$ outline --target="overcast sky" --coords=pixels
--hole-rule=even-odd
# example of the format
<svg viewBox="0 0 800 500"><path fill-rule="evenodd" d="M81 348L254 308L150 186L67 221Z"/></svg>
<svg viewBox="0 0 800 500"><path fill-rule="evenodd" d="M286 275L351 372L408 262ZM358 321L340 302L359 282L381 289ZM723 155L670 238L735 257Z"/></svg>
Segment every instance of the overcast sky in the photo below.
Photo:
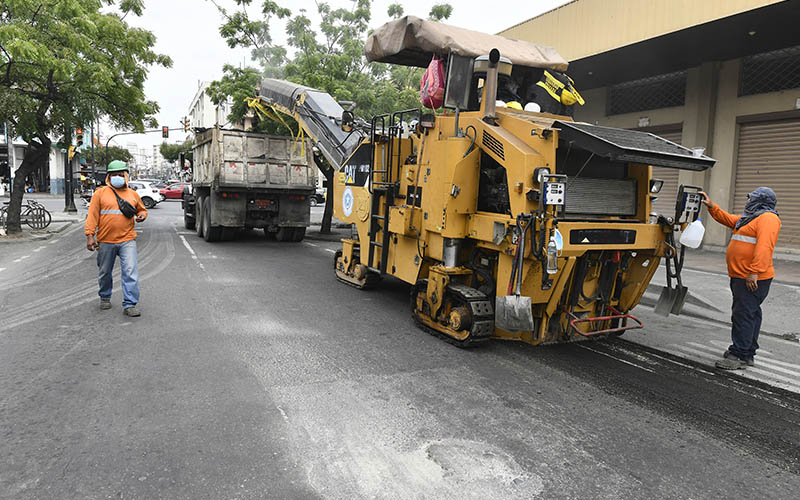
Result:
<svg viewBox="0 0 800 500"><path fill-rule="evenodd" d="M169 55L174 62L171 68L151 68L145 87L147 97L158 102L161 111L157 116L160 125L179 127L181 118L188 114L188 108L201 80L212 80L220 78L223 64L250 64L249 51L229 48L219 35L218 28L223 19L209 0L145 0L145 10L142 17L129 16L125 19L132 25L145 28L153 32L157 38L155 51ZM495 33L568 2L565 0L501 0L497 2L482 0L449 0L453 12L447 23L456 26L488 33ZM401 3L405 14L426 18L431 6L439 2L428 0L373 0L371 27L375 28L390 20L386 12L391 3ZM129 142L136 142L141 148L162 143L160 132L145 135L122 136L112 140L112 144L124 146ZM316 19L316 3L312 0L276 0L278 4L294 11L305 8L312 19ZM278 44L285 40L283 24L279 22L272 27L273 40ZM352 6L351 0L329 0L329 4L335 8ZM184 132L171 132L169 142L177 142L184 139ZM234 0L218 0L219 4L234 7ZM255 13L262 0L254 0L250 10ZM101 127L101 135L104 143L109 131Z"/></svg>

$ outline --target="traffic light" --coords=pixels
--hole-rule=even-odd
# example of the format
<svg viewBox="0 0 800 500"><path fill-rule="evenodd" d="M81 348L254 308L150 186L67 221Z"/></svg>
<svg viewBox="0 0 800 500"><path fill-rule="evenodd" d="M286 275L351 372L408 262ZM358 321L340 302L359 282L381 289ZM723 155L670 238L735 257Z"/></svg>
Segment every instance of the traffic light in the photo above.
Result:
<svg viewBox="0 0 800 500"><path fill-rule="evenodd" d="M185 132L189 132L190 126L190 122L188 118L189 117L184 117L183 123L184 129Z"/></svg>
<svg viewBox="0 0 800 500"><path fill-rule="evenodd" d="M77 130L76 128L76 146L79 147L83 144L83 132L82 128L78 128Z"/></svg>
<svg viewBox="0 0 800 500"><path fill-rule="evenodd" d="M71 160L73 159L75 152L75 146L70 145L68 149L68 159Z"/></svg>
<svg viewBox="0 0 800 500"><path fill-rule="evenodd" d="M162 137L166 139L167 138L169 137L169 127L167 126L162 126Z"/></svg>

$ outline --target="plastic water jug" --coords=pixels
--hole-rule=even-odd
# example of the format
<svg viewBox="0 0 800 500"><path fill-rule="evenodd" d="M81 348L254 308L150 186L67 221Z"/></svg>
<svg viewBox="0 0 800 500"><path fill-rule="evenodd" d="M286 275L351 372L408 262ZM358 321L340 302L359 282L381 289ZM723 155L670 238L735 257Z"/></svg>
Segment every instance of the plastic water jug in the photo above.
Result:
<svg viewBox="0 0 800 500"><path fill-rule="evenodd" d="M699 218L687 226L682 233L679 240L681 244L690 248L698 248L702 241L705 229L700 219Z"/></svg>

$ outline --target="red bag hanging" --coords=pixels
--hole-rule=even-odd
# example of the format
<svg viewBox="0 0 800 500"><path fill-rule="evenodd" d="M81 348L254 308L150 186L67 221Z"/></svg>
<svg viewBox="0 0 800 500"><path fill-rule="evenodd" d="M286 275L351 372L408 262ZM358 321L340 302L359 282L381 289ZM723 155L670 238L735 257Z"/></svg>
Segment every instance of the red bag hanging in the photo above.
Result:
<svg viewBox="0 0 800 500"><path fill-rule="evenodd" d="M443 61L434 55L431 61L422 77L420 85L420 95L423 106L432 109L436 109L442 106L445 91L444 80L444 66Z"/></svg>

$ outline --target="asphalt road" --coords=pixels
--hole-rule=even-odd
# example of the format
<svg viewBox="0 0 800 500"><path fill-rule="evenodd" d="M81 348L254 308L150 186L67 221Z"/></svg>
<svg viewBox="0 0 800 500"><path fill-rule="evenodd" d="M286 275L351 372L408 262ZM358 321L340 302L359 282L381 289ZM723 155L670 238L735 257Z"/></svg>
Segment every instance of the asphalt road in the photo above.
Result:
<svg viewBox="0 0 800 500"><path fill-rule="evenodd" d="M143 316L132 320L122 315L120 290L115 288L112 310L98 310L95 263L79 227L53 241L3 245L0 255L0 499L138 498L143 499L323 499L736 498L795 498L800 488L800 396L736 379L622 340L540 347L496 341L472 350L459 350L415 328L409 314L407 284L386 279L376 291L359 291L336 282L331 268L335 243L308 240L298 244L271 242L255 231L232 242L209 244L183 229L178 203L168 201L153 209L138 238Z"/></svg>

